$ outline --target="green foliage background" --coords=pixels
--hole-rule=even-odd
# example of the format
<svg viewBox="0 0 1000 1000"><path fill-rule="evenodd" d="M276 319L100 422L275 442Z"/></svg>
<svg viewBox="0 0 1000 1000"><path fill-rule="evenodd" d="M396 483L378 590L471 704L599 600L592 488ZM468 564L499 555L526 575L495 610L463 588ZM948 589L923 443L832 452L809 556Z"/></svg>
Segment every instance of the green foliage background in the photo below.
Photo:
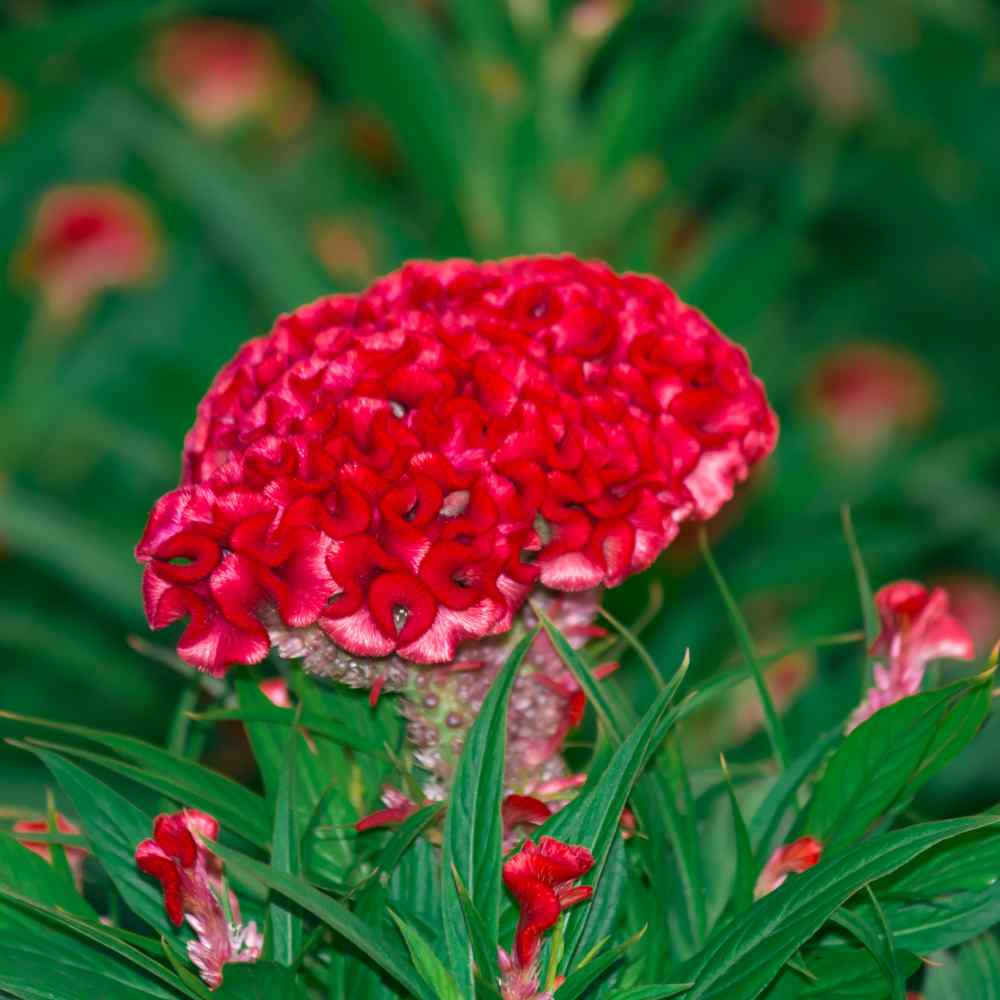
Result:
<svg viewBox="0 0 1000 1000"><path fill-rule="evenodd" d="M132 550L152 501L176 482L181 441L210 378L241 342L266 330L278 312L332 290L352 288L410 258L567 251L662 276L748 350L784 420L778 454L717 546L718 560L740 601L781 620L781 644L860 627L860 607L838 509L849 502L873 582L970 570L1000 577L1000 436L996 318L1000 310L1000 10L986 0L844 0L833 36L803 49L776 44L758 28L754 0L634 0L598 42L581 41L567 0L295 0L92 0L74 3L8 2L0 42L0 74L19 95L14 125L0 143L0 261L10 261L24 240L37 199L55 183L111 180L144 193L162 223L166 257L158 279L139 290L107 296L68 337L30 416L3 406L3 452L21 455L4 469L0 497L0 646L4 662L1 708L163 739L184 685L179 677L125 645L127 634L145 635ZM159 26L193 14L239 18L271 31L316 91L313 113L304 130L279 142L250 127L224 137L203 138L174 113L149 84L149 44ZM801 402L803 381L825 348L858 337L908 346L933 367L941 402L932 426L867 466L836 462ZM733 662L736 644L708 574L689 546L656 570L666 601L643 637L658 663L675 665L689 645L696 679ZM796 752L843 718L861 690L861 656L852 645L823 652L814 682L790 711L786 726ZM995 759L1000 737L991 728L924 796L927 815L977 809L1000 799ZM862 105L851 116L836 112L810 81L815 61L831 45L848 54L864 81ZM4 335L0 374L5 384L37 303L6 279L0 288ZM45 772L6 747L0 757L2 801L40 805ZM323 270L310 236L319 221L333 221L362 262ZM631 621L648 599L649 577L611 595L611 608ZM620 674L642 701L642 672ZM735 760L766 748L759 736Z"/></svg>

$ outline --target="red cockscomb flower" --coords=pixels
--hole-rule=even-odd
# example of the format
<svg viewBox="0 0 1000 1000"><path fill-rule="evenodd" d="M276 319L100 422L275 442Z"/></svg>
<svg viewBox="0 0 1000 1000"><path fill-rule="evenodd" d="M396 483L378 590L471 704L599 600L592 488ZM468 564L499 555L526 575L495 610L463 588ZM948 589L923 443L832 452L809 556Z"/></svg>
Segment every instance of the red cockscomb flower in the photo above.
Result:
<svg viewBox="0 0 1000 1000"><path fill-rule="evenodd" d="M12 829L13 833L24 847L41 857L50 864L52 863L52 851L49 843L23 839L20 835L27 833L50 833L51 829L48 820L22 820L15 823ZM90 853L86 848L70 846L65 846L64 851L78 892L82 886L83 878L83 868L86 858ZM82 832L79 827L60 813L56 813L55 819L57 831L64 834L78 835Z"/></svg>
<svg viewBox="0 0 1000 1000"><path fill-rule="evenodd" d="M162 887L167 915L174 926L180 926L185 919L198 937L187 944L188 955L206 983L213 989L222 983L224 964L254 962L260 957L263 941L253 921L243 926L237 897L224 886L221 863L197 841L195 835L210 840L218 839L219 823L214 817L195 809L185 809L177 813L157 816L154 825L154 836L138 845L135 856L138 868L158 879ZM223 905L223 893L228 893L227 906ZM228 921L227 908L233 922Z"/></svg>
<svg viewBox="0 0 1000 1000"><path fill-rule="evenodd" d="M594 862L591 852L582 846L569 845L544 835L537 844L527 839L519 852L503 864L503 880L521 910L515 937L514 956L518 968L527 969L532 966L538 954L542 934L556 923L562 911L591 897L594 889L590 886L575 886L571 884L591 870Z"/></svg>
<svg viewBox="0 0 1000 1000"><path fill-rule="evenodd" d="M157 502L136 552L146 569L143 588L147 617L158 628L188 618L178 649L187 662L219 675L231 664L260 662L274 641L293 656L326 655L328 674L351 672L360 658L395 656L417 663L448 663L460 642L506 632L534 584L571 592L616 585L651 563L687 520L709 519L732 496L733 488L775 446L776 420L743 352L654 277L618 276L604 265L563 258L521 258L482 266L465 261L411 264L356 296L331 296L283 317L268 336L249 342L221 372L201 405L185 447L183 485Z"/></svg>
<svg viewBox="0 0 1000 1000"><path fill-rule="evenodd" d="M294 71L272 37L251 25L223 19L193 18L167 28L158 35L154 53L153 72L156 83L183 115L197 127L208 132L221 131L251 119L263 121L277 135L287 135L299 130L311 114L313 103L312 90L303 78Z"/></svg>
<svg viewBox="0 0 1000 1000"><path fill-rule="evenodd" d="M817 839L806 836L778 848L772 854L757 880L754 891L754 898L758 899L776 889L785 882L790 873L801 873L816 865L821 859L823 846Z"/></svg>
<svg viewBox="0 0 1000 1000"><path fill-rule="evenodd" d="M20 276L39 288L46 309L54 320L65 323L73 321L104 291L138 284L152 275L160 257L160 245L157 227L146 203L136 195L122 188L108 185L71 185L54 188L45 194L37 207L29 240L16 262L16 270Z"/></svg>
<svg viewBox="0 0 1000 1000"><path fill-rule="evenodd" d="M871 653L882 658L874 667L875 684L849 721L848 731L852 730L880 709L920 690L927 664L934 659L943 658L970 660L975 657L975 644L965 627L949 610L949 597L941 586L930 589L911 581L899 581L881 588L875 595L875 604L881 619L881 631L872 646Z"/></svg>

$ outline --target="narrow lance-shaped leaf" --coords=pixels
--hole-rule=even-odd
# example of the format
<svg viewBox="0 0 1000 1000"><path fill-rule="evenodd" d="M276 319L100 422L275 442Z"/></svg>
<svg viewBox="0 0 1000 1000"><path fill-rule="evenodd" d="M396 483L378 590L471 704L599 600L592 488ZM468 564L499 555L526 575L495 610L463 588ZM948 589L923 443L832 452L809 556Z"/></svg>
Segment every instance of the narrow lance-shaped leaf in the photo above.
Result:
<svg viewBox="0 0 1000 1000"><path fill-rule="evenodd" d="M420 1000L436 1000L421 978L416 975L407 957L378 930L367 925L340 903L299 877L288 875L216 842L204 841L205 846L221 858L229 872L238 877L259 882L288 898L329 926Z"/></svg>
<svg viewBox="0 0 1000 1000"><path fill-rule="evenodd" d="M803 830L826 844L845 845L859 837L882 815L913 795L917 788L968 744L984 719L990 703L991 674L936 691L909 697L882 709L852 731L830 761L812 796Z"/></svg>
<svg viewBox="0 0 1000 1000"><path fill-rule="evenodd" d="M497 942L501 893L502 841L501 805L503 794L508 698L518 670L539 632L535 629L521 639L493 684L470 730L457 767L448 805L442 863L445 872L456 871L483 921L487 937ZM454 881L446 878L443 883L444 928L451 966L460 988L472 995L473 983L469 941L465 933L462 907Z"/></svg>
<svg viewBox="0 0 1000 1000"><path fill-rule="evenodd" d="M290 875L298 875L301 871L301 853L295 813L295 754L298 737L297 729L293 725L287 732L284 764L277 789L271 855L272 866L276 871ZM295 963L301 943L302 926L300 917L287 902L274 900L269 906L270 954L280 964L291 967Z"/></svg>
<svg viewBox="0 0 1000 1000"><path fill-rule="evenodd" d="M811 938L843 903L869 882L891 873L927 850L953 837L1000 821L1000 817L977 817L918 825L876 837L789 880L714 935L703 951L681 970L682 976L695 982L686 1000L731 1000L736 996L752 1000L765 988L795 951Z"/></svg>

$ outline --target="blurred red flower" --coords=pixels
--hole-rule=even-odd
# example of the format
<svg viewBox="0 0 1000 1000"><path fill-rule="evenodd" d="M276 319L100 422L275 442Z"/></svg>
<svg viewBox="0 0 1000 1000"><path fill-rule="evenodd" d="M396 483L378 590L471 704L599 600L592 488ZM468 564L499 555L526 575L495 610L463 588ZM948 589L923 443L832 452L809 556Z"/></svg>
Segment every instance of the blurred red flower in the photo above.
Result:
<svg viewBox="0 0 1000 1000"><path fill-rule="evenodd" d="M157 38L154 51L153 74L156 83L180 112L197 127L206 131L221 131L253 119L263 122L275 135L284 136L299 131L311 115L314 98L311 86L294 70L271 35L251 25L225 19L193 18L168 27Z"/></svg>
<svg viewBox="0 0 1000 1000"><path fill-rule="evenodd" d="M761 27L774 41L788 45L806 45L826 35L834 28L839 12L838 0L761 0L758 17Z"/></svg>
<svg viewBox="0 0 1000 1000"><path fill-rule="evenodd" d="M842 346L822 359L810 376L806 388L806 404L828 430L834 448L841 457L851 459L867 458L883 450L898 433L918 430L927 423L935 407L936 387L933 374L920 359L901 348L867 342L857 342Z"/></svg>
<svg viewBox="0 0 1000 1000"><path fill-rule="evenodd" d="M137 195L115 185L67 185L49 190L38 204L28 242L16 260L15 268L18 276L39 287L46 310L55 321L66 323L76 320L100 293L110 289L130 287L148 279L154 272L162 251L157 226L146 203Z"/></svg>

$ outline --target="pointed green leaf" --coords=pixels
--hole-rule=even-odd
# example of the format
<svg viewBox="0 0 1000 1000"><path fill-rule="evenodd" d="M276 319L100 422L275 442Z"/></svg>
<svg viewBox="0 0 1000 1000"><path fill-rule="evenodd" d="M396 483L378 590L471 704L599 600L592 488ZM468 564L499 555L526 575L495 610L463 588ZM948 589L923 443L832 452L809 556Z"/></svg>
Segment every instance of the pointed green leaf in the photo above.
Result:
<svg viewBox="0 0 1000 1000"><path fill-rule="evenodd" d="M27 747L43 761L70 799L88 835L94 854L118 889L129 908L157 930L172 936L175 930L167 919L159 885L139 870L135 863L134 853L139 843L152 836L153 817L137 808L134 804L90 774L56 753L37 747Z"/></svg>
<svg viewBox="0 0 1000 1000"><path fill-rule="evenodd" d="M377 930L367 925L340 903L302 879L276 871L271 867L215 842L205 842L205 846L221 858L230 872L242 878L259 882L297 904L333 929L420 1000L435 1000L434 996L413 970L407 957Z"/></svg>
<svg viewBox="0 0 1000 1000"><path fill-rule="evenodd" d="M497 941L501 892L502 841L501 804L503 795L508 699L518 671L538 633L537 627L520 640L492 685L469 732L455 773L446 816L442 865L445 872L456 871L482 918L487 936ZM464 916L454 881L446 878L443 884L444 931L452 970L461 989L471 996L474 988L469 942L464 932Z"/></svg>
<svg viewBox="0 0 1000 1000"><path fill-rule="evenodd" d="M394 912L390 911L390 915L402 934L415 968L440 1000L462 1000L462 996L459 992L454 980L434 951L418 931L401 918Z"/></svg>
<svg viewBox="0 0 1000 1000"><path fill-rule="evenodd" d="M984 719L990 703L991 679L984 676L936 691L909 697L882 709L851 732L830 761L813 794L803 830L828 846L849 844L865 833L883 814L908 800L921 785L969 743Z"/></svg>
<svg viewBox="0 0 1000 1000"><path fill-rule="evenodd" d="M874 838L820 864L784 884L758 902L750 910L715 933L701 953L681 971L695 981L687 1000L730 1000L737 996L750 1000L760 994L792 955L815 934L836 910L867 883L891 873L934 846L956 836L1000 821L992 816L922 824Z"/></svg>

